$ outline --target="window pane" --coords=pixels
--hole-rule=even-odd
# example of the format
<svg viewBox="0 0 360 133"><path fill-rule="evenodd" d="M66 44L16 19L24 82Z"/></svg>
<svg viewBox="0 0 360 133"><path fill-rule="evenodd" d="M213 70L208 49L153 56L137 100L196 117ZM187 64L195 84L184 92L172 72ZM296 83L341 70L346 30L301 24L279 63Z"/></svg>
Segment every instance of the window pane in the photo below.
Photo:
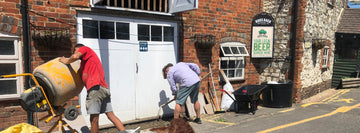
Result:
<svg viewBox="0 0 360 133"><path fill-rule="evenodd" d="M125 40L129 40L129 34L130 36L129 29L129 23L123 23L117 22L116 25L116 38L119 39Z"/></svg>
<svg viewBox="0 0 360 133"><path fill-rule="evenodd" d="M323 59L323 64L321 65L326 66L327 64L327 59Z"/></svg>
<svg viewBox="0 0 360 133"><path fill-rule="evenodd" d="M173 42L174 40L174 28L172 27L164 27L164 41L169 41Z"/></svg>
<svg viewBox="0 0 360 133"><path fill-rule="evenodd" d="M230 48L228 47L223 47L223 50L225 54L232 54Z"/></svg>
<svg viewBox="0 0 360 133"><path fill-rule="evenodd" d="M242 60L236 60L235 68L242 68Z"/></svg>
<svg viewBox="0 0 360 133"><path fill-rule="evenodd" d="M15 41L1 40L0 41L0 55L15 55L14 42Z"/></svg>
<svg viewBox="0 0 360 133"><path fill-rule="evenodd" d="M17 74L16 73L16 65L13 63L6 64L4 63L5 64L0 64L0 75Z"/></svg>
<svg viewBox="0 0 360 133"><path fill-rule="evenodd" d="M221 69L225 69L228 68L227 64L227 60L221 60L221 64L219 65L221 65Z"/></svg>
<svg viewBox="0 0 360 133"><path fill-rule="evenodd" d="M235 70L228 70L228 75L227 73L228 78L233 78L235 75Z"/></svg>
<svg viewBox="0 0 360 133"><path fill-rule="evenodd" d="M149 32L149 25L138 25L138 40L141 41L148 41L150 40L149 35L150 35Z"/></svg>
<svg viewBox="0 0 360 133"><path fill-rule="evenodd" d="M102 21L100 23L100 39L113 39L115 38L114 31L114 22L110 22Z"/></svg>
<svg viewBox="0 0 360 133"><path fill-rule="evenodd" d="M242 77L243 73L243 70L242 72L243 69L236 69L236 73L235 76L238 77Z"/></svg>
<svg viewBox="0 0 360 133"><path fill-rule="evenodd" d="M231 50L233 54L239 54L239 51L237 47L231 47Z"/></svg>
<svg viewBox="0 0 360 133"><path fill-rule="evenodd" d="M151 26L151 41L162 41L162 27L160 26Z"/></svg>
<svg viewBox="0 0 360 133"><path fill-rule="evenodd" d="M229 60L229 62L228 67L231 68L235 68L235 60Z"/></svg>
<svg viewBox="0 0 360 133"><path fill-rule="evenodd" d="M240 53L243 54L247 54L246 49L243 47L239 47Z"/></svg>
<svg viewBox="0 0 360 133"><path fill-rule="evenodd" d="M11 94L17 94L17 89L16 80L0 80L0 95Z"/></svg>
<svg viewBox="0 0 360 133"><path fill-rule="evenodd" d="M83 20L83 37L86 38L98 38L98 21L87 20Z"/></svg>

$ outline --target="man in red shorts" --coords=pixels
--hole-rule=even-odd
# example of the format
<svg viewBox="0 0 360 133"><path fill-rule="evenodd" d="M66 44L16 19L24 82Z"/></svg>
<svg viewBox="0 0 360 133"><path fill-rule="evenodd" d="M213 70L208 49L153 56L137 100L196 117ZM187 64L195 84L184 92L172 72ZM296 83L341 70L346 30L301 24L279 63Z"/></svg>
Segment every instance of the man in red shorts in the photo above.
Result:
<svg viewBox="0 0 360 133"><path fill-rule="evenodd" d="M104 77L104 73L102 64L95 52L90 48L82 44L78 44L74 46L74 51L72 55L68 58L60 57L60 62L67 64L74 62L79 59L81 60L80 70L79 71L81 74L82 80L87 90L86 106L87 112L90 116L91 126L91 133L98 133L99 124L98 126L99 119L99 114L105 113L109 119L116 127L121 132L126 132L124 127L122 123L118 117L113 113L111 103L110 96L110 92L107 84Z"/></svg>

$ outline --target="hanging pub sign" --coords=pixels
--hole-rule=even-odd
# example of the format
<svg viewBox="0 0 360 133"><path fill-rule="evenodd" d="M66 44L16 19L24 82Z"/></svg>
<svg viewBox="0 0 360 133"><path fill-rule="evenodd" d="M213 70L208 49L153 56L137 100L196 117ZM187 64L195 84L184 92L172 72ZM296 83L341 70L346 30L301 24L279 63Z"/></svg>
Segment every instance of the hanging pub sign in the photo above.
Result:
<svg viewBox="0 0 360 133"><path fill-rule="evenodd" d="M261 12L254 17L252 21L252 34L251 53L251 57L254 58L272 58L273 56L273 50L274 30L274 20L271 15L265 12Z"/></svg>

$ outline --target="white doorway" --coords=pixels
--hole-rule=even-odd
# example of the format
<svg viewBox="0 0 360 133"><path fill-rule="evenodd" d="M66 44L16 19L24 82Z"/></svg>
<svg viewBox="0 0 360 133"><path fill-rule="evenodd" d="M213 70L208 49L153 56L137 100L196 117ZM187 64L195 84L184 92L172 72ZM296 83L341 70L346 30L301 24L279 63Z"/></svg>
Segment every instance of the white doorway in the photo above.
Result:
<svg viewBox="0 0 360 133"><path fill-rule="evenodd" d="M162 76L161 70L164 65L177 62L177 36L178 30L176 22L155 21L104 16L84 14L79 13L77 20L77 42L90 47L97 53L104 66L105 78L110 87L112 104L114 112L123 122L147 118L156 117L158 112L159 106L164 103L173 98L167 82ZM89 117L86 112L85 103L86 92L84 88L80 96L81 111L89 126ZM100 115L100 125L112 124L104 115ZM173 113L174 104L170 104L168 108L163 111L168 114Z"/></svg>

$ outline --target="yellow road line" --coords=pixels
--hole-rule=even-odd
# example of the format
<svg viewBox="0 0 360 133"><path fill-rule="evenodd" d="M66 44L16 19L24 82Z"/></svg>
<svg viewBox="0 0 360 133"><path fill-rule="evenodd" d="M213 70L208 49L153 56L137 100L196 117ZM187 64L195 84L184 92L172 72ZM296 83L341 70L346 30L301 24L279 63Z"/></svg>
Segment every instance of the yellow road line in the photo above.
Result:
<svg viewBox="0 0 360 133"><path fill-rule="evenodd" d="M283 113L295 110L295 108L291 108L286 110L280 111L278 112Z"/></svg>
<svg viewBox="0 0 360 133"><path fill-rule="evenodd" d="M235 125L235 123L227 122L220 122L213 120L206 120L204 121L215 123L227 125Z"/></svg>
<svg viewBox="0 0 360 133"><path fill-rule="evenodd" d="M279 126L265 130L257 132L258 133L266 133L281 129L296 125L300 124L314 120L330 116L336 114L340 112L340 113L344 113L349 111L360 106L360 103L357 104L352 106L346 106L340 107L335 110L334 111L327 114L322 115L310 118L295 122Z"/></svg>

